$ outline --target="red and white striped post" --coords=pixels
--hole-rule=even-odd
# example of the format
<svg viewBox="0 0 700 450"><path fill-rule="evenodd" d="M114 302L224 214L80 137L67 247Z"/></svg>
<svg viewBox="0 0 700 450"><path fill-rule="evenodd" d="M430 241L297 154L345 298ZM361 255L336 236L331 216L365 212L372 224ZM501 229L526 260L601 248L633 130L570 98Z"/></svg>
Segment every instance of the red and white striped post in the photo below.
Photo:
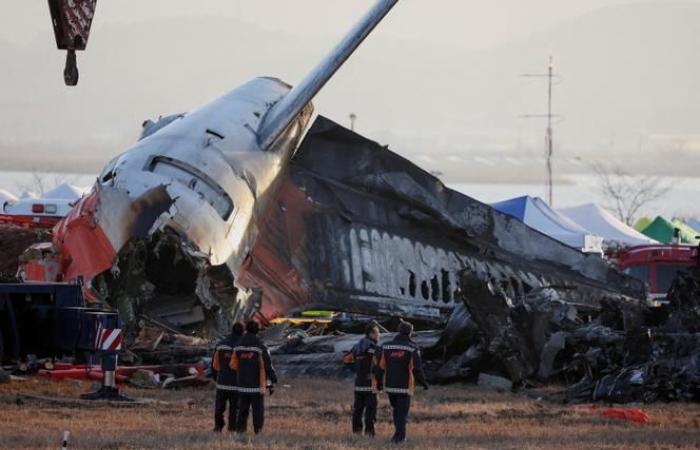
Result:
<svg viewBox="0 0 700 450"><path fill-rule="evenodd" d="M118 357L118 353L122 347L123 334L120 325L118 315L103 316L100 321L95 335L94 348L95 352L100 355L101 367L103 373L102 386L97 392L83 395L82 398L89 399L103 399L129 401L130 399L120 394L116 384L116 374Z"/></svg>
<svg viewBox="0 0 700 450"><path fill-rule="evenodd" d="M122 330L118 328L104 328L100 325L97 333L95 345L96 350L101 354L101 366L103 373L103 389L119 394L116 385L116 373L118 353L121 349L122 343Z"/></svg>

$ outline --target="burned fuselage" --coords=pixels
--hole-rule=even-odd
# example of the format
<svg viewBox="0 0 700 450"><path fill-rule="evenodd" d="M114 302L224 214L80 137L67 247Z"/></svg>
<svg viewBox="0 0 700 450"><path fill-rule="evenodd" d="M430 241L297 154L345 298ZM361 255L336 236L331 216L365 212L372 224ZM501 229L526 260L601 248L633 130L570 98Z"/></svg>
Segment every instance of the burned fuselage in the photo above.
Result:
<svg viewBox="0 0 700 450"><path fill-rule="evenodd" d="M288 165L283 168L265 196L255 197L264 208L255 211L240 247L246 252L234 253L221 265L202 249L216 245L216 236L188 234L197 228L183 226L184 220L199 221L196 210L179 209L173 185L184 186L171 171L168 179L144 186L136 201L125 194L126 185L119 189L120 156L101 177L95 193L83 200L57 234L68 245L88 247L65 249L64 254L94 256L100 239L86 239L85 233L106 230L121 250L112 256L75 270L83 261L74 257L67 273L88 274L91 267L101 267L91 278L91 287L131 320L143 315L182 329L190 327L204 334L226 329L230 321L255 316L264 321L297 310L316 308L408 318L438 325L446 323L456 305L463 301L459 274L468 269L513 298L521 298L542 289L555 290L558 299L585 308L598 309L601 299L613 296L643 300L644 284L613 269L598 255L581 253L478 201L446 188L439 180L388 149L319 116ZM133 168L151 168L152 155L133 163ZM100 197L112 207L105 209L93 200ZM127 229L109 221L118 216ZM200 198L199 202L216 212L215 206ZM86 222L80 227L71 222L81 218Z"/></svg>
<svg viewBox="0 0 700 450"><path fill-rule="evenodd" d="M543 287L556 289L564 301L594 309L605 296L621 296L636 300L644 297L644 284L614 270L599 255L582 253L528 227L521 222L469 197L447 188L436 178L388 149L320 116L310 129L288 168L282 175L282 184L259 224L259 236L236 281L241 286L262 289L261 316L271 318L298 308L324 308L369 314L402 317L442 324L446 322L456 304L461 303L460 273L468 268L517 299Z"/></svg>

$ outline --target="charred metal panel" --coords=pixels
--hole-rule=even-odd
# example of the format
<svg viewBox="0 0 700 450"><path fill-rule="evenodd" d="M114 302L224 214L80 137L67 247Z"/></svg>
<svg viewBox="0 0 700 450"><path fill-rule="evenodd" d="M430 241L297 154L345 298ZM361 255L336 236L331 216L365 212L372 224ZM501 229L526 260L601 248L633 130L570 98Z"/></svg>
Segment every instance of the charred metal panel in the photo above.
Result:
<svg viewBox="0 0 700 450"><path fill-rule="evenodd" d="M468 268L513 296L524 295L534 289L553 286L566 293L566 301L596 308L602 295L614 293L640 299L644 297L644 284L614 270L599 256L582 253L544 235L476 200L446 188L439 180L393 152L320 116L311 128L284 175L281 188L260 222L258 240L237 281L241 286L263 288L262 315L269 318L296 308L321 307L361 313L395 315L409 318L445 321L459 299L459 272Z"/></svg>

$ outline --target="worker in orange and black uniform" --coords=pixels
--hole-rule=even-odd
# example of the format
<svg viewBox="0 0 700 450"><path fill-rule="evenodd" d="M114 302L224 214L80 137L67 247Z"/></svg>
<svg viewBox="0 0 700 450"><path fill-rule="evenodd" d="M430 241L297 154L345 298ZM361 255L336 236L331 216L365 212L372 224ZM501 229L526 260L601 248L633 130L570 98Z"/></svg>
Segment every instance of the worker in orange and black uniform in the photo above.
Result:
<svg viewBox="0 0 700 450"><path fill-rule="evenodd" d="M256 321L249 321L246 325L246 333L234 348L230 364L231 369L238 371L237 386L239 401L239 413L236 431L240 433L246 432L249 412L252 406L253 426L255 434L259 434L262 430L264 422L264 396L267 390L271 395L274 391L274 386L277 382L277 378L268 349L258 337L259 325Z"/></svg>
<svg viewBox="0 0 700 450"><path fill-rule="evenodd" d="M216 382L216 394L214 420L214 432L221 432L224 426L224 412L228 402L228 431L234 431L237 423L238 404L237 385L237 372L230 367L230 362L233 355L233 350L243 335L244 329L243 323L237 322L232 327L231 334L221 341L216 345L212 363L213 375Z"/></svg>
<svg viewBox="0 0 700 450"><path fill-rule="evenodd" d="M356 373L354 391L354 401L352 417L352 428L354 433L363 433L363 416L364 414L364 434L370 436L375 436L374 424L376 420L377 404L377 392L379 391L374 372L376 359L375 357L378 352L379 328L377 322L371 322L366 328L364 337L345 355L344 360L345 365L353 368Z"/></svg>
<svg viewBox="0 0 700 450"><path fill-rule="evenodd" d="M383 380L384 391L388 394L393 413L393 420L395 431L391 441L396 444L404 441L406 437L406 427L415 380L427 390L428 386L423 369L419 348L411 339L413 328L412 324L403 321L399 324L397 336L391 341L382 345L379 351L379 361L376 368L377 380Z"/></svg>

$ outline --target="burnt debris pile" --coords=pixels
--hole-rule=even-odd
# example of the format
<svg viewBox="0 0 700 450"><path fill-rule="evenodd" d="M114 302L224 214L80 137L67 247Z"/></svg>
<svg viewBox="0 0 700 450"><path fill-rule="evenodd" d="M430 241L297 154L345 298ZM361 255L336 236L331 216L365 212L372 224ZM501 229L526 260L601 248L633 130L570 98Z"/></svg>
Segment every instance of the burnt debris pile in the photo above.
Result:
<svg viewBox="0 0 700 450"><path fill-rule="evenodd" d="M510 380L514 386L529 386L547 382L563 382L569 387L552 398L568 402L609 401L619 403L643 401L700 401L700 270L679 276L669 294L669 304L659 308L651 308L621 296L601 299L598 309L567 302L567 289L554 287L533 290L520 298L511 297L495 283L481 278L471 271L462 272L462 297L466 309L456 311L458 326L453 323L448 327L440 348L447 354L447 362L434 372L435 381L476 378L480 373L500 375Z"/></svg>

